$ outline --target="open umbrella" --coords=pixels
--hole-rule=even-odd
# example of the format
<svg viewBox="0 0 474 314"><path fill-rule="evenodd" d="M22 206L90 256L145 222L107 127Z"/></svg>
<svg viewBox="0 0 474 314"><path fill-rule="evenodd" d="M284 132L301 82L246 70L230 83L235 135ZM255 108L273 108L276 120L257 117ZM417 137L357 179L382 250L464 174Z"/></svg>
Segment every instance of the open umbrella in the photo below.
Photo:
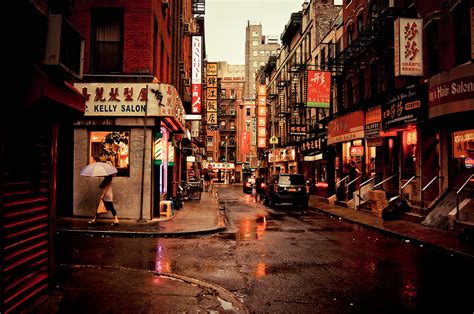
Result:
<svg viewBox="0 0 474 314"><path fill-rule="evenodd" d="M102 177L114 174L118 172L116 168L113 166L107 163L100 162L97 162L90 164L81 169L80 174L80 175L84 176L95 177Z"/></svg>

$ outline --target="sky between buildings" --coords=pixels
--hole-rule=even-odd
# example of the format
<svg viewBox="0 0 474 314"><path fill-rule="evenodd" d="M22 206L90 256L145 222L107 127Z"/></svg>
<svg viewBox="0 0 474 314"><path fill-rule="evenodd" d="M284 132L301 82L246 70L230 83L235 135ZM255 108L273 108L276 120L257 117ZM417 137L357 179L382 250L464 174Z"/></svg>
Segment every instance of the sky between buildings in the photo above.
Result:
<svg viewBox="0 0 474 314"><path fill-rule="evenodd" d="M292 12L301 11L304 0L206 0L205 28L206 34L206 49L208 61L228 61L229 64L245 64L245 30L248 20L262 24L262 30L264 35L277 35L279 38L290 18Z"/></svg>

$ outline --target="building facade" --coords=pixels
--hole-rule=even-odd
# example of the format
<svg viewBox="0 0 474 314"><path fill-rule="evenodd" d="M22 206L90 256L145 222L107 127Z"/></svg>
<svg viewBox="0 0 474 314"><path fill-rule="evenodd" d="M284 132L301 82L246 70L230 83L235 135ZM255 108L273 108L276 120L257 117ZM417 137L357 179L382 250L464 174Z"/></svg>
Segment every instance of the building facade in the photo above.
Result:
<svg viewBox="0 0 474 314"><path fill-rule="evenodd" d="M1 172L0 233L0 313L21 313L29 306L44 299L52 287L55 266L53 239L55 232L54 220L58 212L70 204L72 197L72 165L73 122L84 114L85 106L84 98L72 85L73 80L82 78L82 61L84 50L84 35L73 27L69 19L72 9L71 5L62 5L53 1L18 1L11 4L9 12L16 17L8 24L13 31L8 41L15 49L6 51L9 65L5 67L6 85L7 90L4 110L2 114L0 148L2 161Z"/></svg>
<svg viewBox="0 0 474 314"><path fill-rule="evenodd" d="M246 28L245 53L245 78L244 99L255 99L256 92L255 89L255 74L260 67L265 64L269 57L276 55L276 51L279 47L277 36L263 36L261 23L257 23L248 21Z"/></svg>
<svg viewBox="0 0 474 314"><path fill-rule="evenodd" d="M80 175L80 169L98 157L103 161L111 163L119 170L114 180L114 200L119 217L131 219L150 219L159 217L159 202L170 197L176 192L176 182L181 182L184 168L182 149L185 139L191 140L186 127L186 112L191 113L191 88L188 80L191 76L191 35L200 35L199 44L204 46L203 31L193 13L194 1L162 1L139 0L130 2L82 1L71 18L77 28L86 34L85 38L84 79L74 85L85 95L87 105L84 118L76 124L74 132L74 216L91 216L98 200L97 178L87 178Z"/></svg>

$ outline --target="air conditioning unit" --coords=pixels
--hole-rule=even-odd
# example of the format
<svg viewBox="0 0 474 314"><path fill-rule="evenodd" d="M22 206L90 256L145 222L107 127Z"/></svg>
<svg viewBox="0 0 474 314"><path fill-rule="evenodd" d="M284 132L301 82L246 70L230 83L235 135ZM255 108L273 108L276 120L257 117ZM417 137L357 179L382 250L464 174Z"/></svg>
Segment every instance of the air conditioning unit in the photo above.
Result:
<svg viewBox="0 0 474 314"><path fill-rule="evenodd" d="M82 80L84 52L84 45L85 41L83 37L72 25L68 20L61 15L55 14L50 14L48 17L48 27L46 43L45 57L41 64L58 67L67 72Z"/></svg>

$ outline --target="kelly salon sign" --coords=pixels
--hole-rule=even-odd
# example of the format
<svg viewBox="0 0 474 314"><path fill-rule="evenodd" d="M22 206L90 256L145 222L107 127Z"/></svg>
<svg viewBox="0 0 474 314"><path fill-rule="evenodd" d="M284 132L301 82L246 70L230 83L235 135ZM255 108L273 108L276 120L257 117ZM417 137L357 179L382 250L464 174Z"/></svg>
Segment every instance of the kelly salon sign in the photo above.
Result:
<svg viewBox="0 0 474 314"><path fill-rule="evenodd" d="M398 18L394 23L394 54L395 76L423 76L423 53L422 48L423 44L422 40L423 24L423 20L414 18Z"/></svg>
<svg viewBox="0 0 474 314"><path fill-rule="evenodd" d="M331 75L331 72L318 71L312 70L307 70L307 107L324 108L329 108L330 106Z"/></svg>
<svg viewBox="0 0 474 314"><path fill-rule="evenodd" d="M75 83L74 86L80 91L86 100L85 116L144 116L146 107L148 116L167 116L174 117L182 123L184 119L184 109L174 86L166 84L140 84L118 83ZM157 96L161 92L162 99L159 106Z"/></svg>
<svg viewBox="0 0 474 314"><path fill-rule="evenodd" d="M192 39L192 98L191 109L193 114L197 114L201 113L202 105L202 83L201 79L202 67L202 36L193 36Z"/></svg>
<svg viewBox="0 0 474 314"><path fill-rule="evenodd" d="M340 142L345 142L364 137L364 111L358 111L356 112L350 113L332 120L328 124L328 144L334 144Z"/></svg>

